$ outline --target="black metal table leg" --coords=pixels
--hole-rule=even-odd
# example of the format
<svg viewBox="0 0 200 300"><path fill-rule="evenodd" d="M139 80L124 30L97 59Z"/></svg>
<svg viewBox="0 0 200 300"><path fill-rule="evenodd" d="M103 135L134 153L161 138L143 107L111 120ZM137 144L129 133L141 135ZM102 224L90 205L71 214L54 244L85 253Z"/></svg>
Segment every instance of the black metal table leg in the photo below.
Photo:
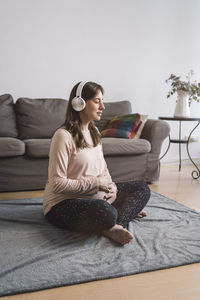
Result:
<svg viewBox="0 0 200 300"><path fill-rule="evenodd" d="M200 122L198 122L198 123L192 130L189 135L187 142L187 150L188 156L193 165L195 166L197 170L193 170L191 174L194 179L198 179L200 176L200 170L197 165L196 165L192 159L190 154L189 151L189 143L191 136L195 129L199 126Z"/></svg>
<svg viewBox="0 0 200 300"><path fill-rule="evenodd" d="M170 135L168 136L169 140L169 143L165 152L164 153L159 159L160 160L166 155L169 150L171 142L170 144L171 139L170 141Z"/></svg>

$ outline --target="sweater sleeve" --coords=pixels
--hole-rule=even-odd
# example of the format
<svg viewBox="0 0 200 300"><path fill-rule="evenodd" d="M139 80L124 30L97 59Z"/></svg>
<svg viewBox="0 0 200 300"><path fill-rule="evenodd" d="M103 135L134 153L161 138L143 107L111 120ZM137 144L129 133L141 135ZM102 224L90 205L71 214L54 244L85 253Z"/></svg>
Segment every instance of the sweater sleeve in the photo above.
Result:
<svg viewBox="0 0 200 300"><path fill-rule="evenodd" d="M53 192L58 193L74 195L79 195L87 193L100 186L100 181L98 177L94 176L90 176L79 179L71 179L67 177L67 172L68 164L70 160L74 146L72 138L70 133L64 129L59 129L54 135L52 139L49 158L49 171L48 176L49 184L52 186Z"/></svg>

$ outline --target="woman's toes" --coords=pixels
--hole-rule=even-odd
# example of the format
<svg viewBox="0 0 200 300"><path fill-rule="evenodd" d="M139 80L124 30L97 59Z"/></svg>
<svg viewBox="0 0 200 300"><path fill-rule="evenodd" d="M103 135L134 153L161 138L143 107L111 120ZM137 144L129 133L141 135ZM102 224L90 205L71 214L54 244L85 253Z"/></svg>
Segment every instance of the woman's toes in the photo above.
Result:
<svg viewBox="0 0 200 300"><path fill-rule="evenodd" d="M136 215L136 218L142 218L146 216L147 215L145 211L142 211Z"/></svg>
<svg viewBox="0 0 200 300"><path fill-rule="evenodd" d="M130 242L131 238L132 240L134 236L128 230L124 228L120 225L117 224L110 229L102 232L106 236L119 243L122 245L123 245Z"/></svg>

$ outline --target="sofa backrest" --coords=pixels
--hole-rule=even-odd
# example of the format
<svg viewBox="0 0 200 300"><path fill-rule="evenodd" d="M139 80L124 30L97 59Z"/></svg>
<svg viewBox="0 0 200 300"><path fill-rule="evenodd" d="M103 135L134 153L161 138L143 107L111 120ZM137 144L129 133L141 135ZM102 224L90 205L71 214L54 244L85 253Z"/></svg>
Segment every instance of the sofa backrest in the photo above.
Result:
<svg viewBox="0 0 200 300"><path fill-rule="evenodd" d="M19 136L21 139L42 138L51 138L56 129L60 127L64 123L67 109L68 101L63 99L41 99L19 98L16 103L15 107L17 118L17 123L19 131ZM105 108L101 120L95 123L100 131L104 129L107 123L113 116L117 115L121 115L131 113L131 103L128 101L121 101L117 102L104 102Z"/></svg>
<svg viewBox="0 0 200 300"><path fill-rule="evenodd" d="M19 98L14 105L12 95L4 95L0 96L0 136L13 137L18 137L22 139L43 138L51 138L56 129L60 127L64 123L67 109L68 101L64 99L54 98L33 99L31 98ZM100 121L94 122L101 132L104 129L107 123L113 116L127 114L131 113L131 103L125 99L124 101L112 102L104 102L105 108L102 117Z"/></svg>

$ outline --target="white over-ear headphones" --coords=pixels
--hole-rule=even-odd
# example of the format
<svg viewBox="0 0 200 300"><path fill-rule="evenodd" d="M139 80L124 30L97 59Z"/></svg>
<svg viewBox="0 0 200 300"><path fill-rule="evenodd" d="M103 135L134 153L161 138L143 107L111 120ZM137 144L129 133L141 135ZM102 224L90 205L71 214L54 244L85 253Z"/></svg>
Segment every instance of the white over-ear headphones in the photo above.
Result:
<svg viewBox="0 0 200 300"><path fill-rule="evenodd" d="M81 93L82 95L82 90L84 86L87 82L83 82L82 80L78 86L76 92L76 98L75 96L72 100L72 106L74 110L80 112L78 111L82 111L85 108L86 104L85 100L82 98Z"/></svg>

